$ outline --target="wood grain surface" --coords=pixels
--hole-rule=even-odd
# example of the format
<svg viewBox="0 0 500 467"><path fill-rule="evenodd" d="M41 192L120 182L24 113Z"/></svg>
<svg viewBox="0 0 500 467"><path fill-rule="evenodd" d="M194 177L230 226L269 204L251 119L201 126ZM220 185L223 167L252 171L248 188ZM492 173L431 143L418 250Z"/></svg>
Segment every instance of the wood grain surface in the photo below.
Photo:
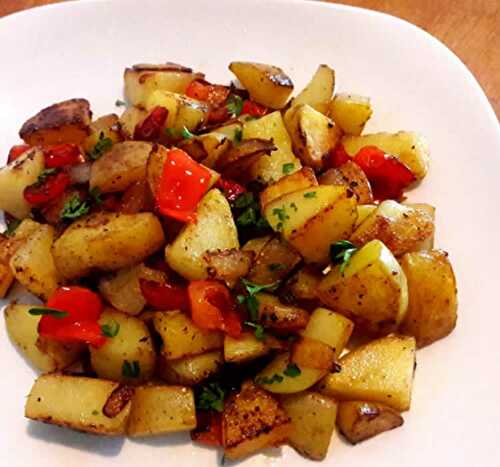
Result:
<svg viewBox="0 0 500 467"><path fill-rule="evenodd" d="M474 74L488 96L498 116L500 117L500 0L343 0L335 3L341 3L363 7L384 12L405 19L429 32L439 39L458 55ZM0 17L20 10L65 0L0 0Z"/></svg>

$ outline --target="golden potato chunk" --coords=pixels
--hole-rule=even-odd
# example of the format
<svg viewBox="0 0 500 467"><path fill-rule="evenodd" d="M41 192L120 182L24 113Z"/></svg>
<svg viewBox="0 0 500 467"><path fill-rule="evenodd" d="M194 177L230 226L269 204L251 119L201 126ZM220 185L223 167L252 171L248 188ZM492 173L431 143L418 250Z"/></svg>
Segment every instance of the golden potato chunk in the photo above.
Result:
<svg viewBox="0 0 500 467"><path fill-rule="evenodd" d="M325 115L335 87L335 71L327 65L321 64L317 69L311 80L301 92L293 100L291 106L294 107L302 104L306 104Z"/></svg>
<svg viewBox="0 0 500 467"><path fill-rule="evenodd" d="M258 311L259 315L259 321L266 327L286 332L287 331L296 331L305 328L309 319L309 315L306 310L293 306L282 304L278 298L270 294L264 293L258 293L257 298L259 303L259 307Z"/></svg>
<svg viewBox="0 0 500 467"><path fill-rule="evenodd" d="M224 361L229 362L239 363L252 360L267 354L270 350L266 342L257 339L253 333L245 332L238 338L233 338L227 335L224 338Z"/></svg>
<svg viewBox="0 0 500 467"><path fill-rule="evenodd" d="M137 107L128 107L122 114L119 119L120 132L123 138L128 140L133 139L135 129L138 124L143 121L148 114L145 110Z"/></svg>
<svg viewBox="0 0 500 467"><path fill-rule="evenodd" d="M350 94L337 94L330 103L328 110L328 116L334 120L337 125L341 128L344 133L357 136L361 134L367 122L373 113L369 97Z"/></svg>
<svg viewBox="0 0 500 467"><path fill-rule="evenodd" d="M112 144L114 144L122 141L122 135L120 131L119 117L115 114L109 114L101 117L92 122L89 127L89 134L82 143L82 147L86 153L91 153L94 151L97 144L104 139L109 139Z"/></svg>
<svg viewBox="0 0 500 467"><path fill-rule="evenodd" d="M174 360L161 359L158 366L157 371L158 376L169 384L178 384L190 386L198 384L217 372L224 362L222 352L218 350L217 351L209 352L194 356L190 356Z"/></svg>
<svg viewBox="0 0 500 467"><path fill-rule="evenodd" d="M302 268L291 277L287 283L287 288L297 300L315 300L317 297L317 290L322 277L321 274L308 266Z"/></svg>
<svg viewBox="0 0 500 467"><path fill-rule="evenodd" d="M254 256L253 252L247 251L243 251L236 249L232 249L226 250L205 253L204 258L207 264L207 272L209 278L225 282L229 288L233 288L241 278L246 276L250 269Z"/></svg>

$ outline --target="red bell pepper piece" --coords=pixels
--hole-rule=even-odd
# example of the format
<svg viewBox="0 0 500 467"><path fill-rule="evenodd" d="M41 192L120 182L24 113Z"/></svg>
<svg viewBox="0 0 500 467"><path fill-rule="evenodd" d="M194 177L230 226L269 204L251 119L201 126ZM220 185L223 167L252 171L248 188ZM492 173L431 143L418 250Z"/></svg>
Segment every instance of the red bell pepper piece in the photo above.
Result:
<svg viewBox="0 0 500 467"><path fill-rule="evenodd" d="M402 195L404 189L416 180L416 177L408 167L394 156L388 154L374 146L368 146L361 149L353 158L354 162L360 166L365 173L371 185L375 199L381 200L390 199L399 199Z"/></svg>
<svg viewBox="0 0 500 467"><path fill-rule="evenodd" d="M159 139L168 116L168 111L166 108L156 105L144 120L136 125L133 138L136 140L150 141L154 141Z"/></svg>
<svg viewBox="0 0 500 467"><path fill-rule="evenodd" d="M59 318L49 315L42 316L39 323L38 331L41 336L62 342L69 343L87 343L99 348L106 342L106 338L102 334L98 321L102 311L103 305L98 295L86 288L76 286L60 287L47 301L47 307L67 312L66 316Z"/></svg>
<svg viewBox="0 0 500 467"><path fill-rule="evenodd" d="M330 164L332 168L337 168L341 166L347 162L351 160L351 158L345 150L344 146L341 144L331 151L330 156Z"/></svg>
<svg viewBox="0 0 500 467"><path fill-rule="evenodd" d="M74 144L60 144L47 147L44 151L45 167L48 168L57 168L79 164L85 161L78 146Z"/></svg>
<svg viewBox="0 0 500 467"><path fill-rule="evenodd" d="M23 194L26 201L33 205L38 205L45 204L58 198L63 195L67 187L70 185L71 181L69 175L64 172L59 172L56 174L48 176L43 183L36 183L26 187Z"/></svg>
<svg viewBox="0 0 500 467"><path fill-rule="evenodd" d="M192 440L210 446L222 446L222 417L220 413L204 411L199 411L197 414L199 428L191 432L191 436Z"/></svg>
<svg viewBox="0 0 500 467"><path fill-rule="evenodd" d="M268 110L266 107L256 103L248 99L246 99L243 103L242 111L241 114L247 114L253 117L260 117L265 116Z"/></svg>
<svg viewBox="0 0 500 467"><path fill-rule="evenodd" d="M207 280L208 281L192 281L188 287L188 292L191 308L191 315L194 323L201 328L209 330L220 330L235 338L240 337L242 329L241 320L239 315L236 309L236 305L227 287L220 282Z"/></svg>
<svg viewBox="0 0 500 467"><path fill-rule="evenodd" d="M229 202L234 202L239 196L247 191L243 186L231 180L221 178L220 177L215 186L219 188L223 191L226 198Z"/></svg>
<svg viewBox="0 0 500 467"><path fill-rule="evenodd" d="M163 169L157 194L157 202L160 212L166 216L171 217L183 222L190 222L196 219L196 208L198 203L206 192L211 178L210 173L206 168L199 164L186 153L180 149L174 148L169 151Z"/></svg>
<svg viewBox="0 0 500 467"><path fill-rule="evenodd" d="M147 303L154 308L160 310L189 310L189 301L187 291L185 287L168 283L161 283L144 279L140 279L139 281L142 294Z"/></svg>
<svg viewBox="0 0 500 467"><path fill-rule="evenodd" d="M21 145L16 145L11 148L8 155L8 161L6 162L10 163L18 158L28 150L32 147L31 146L24 144L19 144Z"/></svg>

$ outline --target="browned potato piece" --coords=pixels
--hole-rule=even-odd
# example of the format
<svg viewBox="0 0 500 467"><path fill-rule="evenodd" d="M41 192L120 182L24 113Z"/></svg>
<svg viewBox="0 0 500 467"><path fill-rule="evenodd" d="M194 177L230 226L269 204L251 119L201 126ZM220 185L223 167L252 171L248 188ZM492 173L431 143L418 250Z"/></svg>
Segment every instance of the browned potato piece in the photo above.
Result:
<svg viewBox="0 0 500 467"><path fill-rule="evenodd" d="M349 161L338 168L328 170L319 178L319 183L323 185L341 185L345 186L355 194L358 203L363 204L368 204L373 203L373 197L370 184L363 170L356 164L353 162Z"/></svg>
<svg viewBox="0 0 500 467"><path fill-rule="evenodd" d="M344 435L347 440L353 444L363 441L384 432L398 427L402 425L404 421L400 414L392 408L382 404L378 403L358 401L348 401L339 403L337 415L337 424L341 433Z"/></svg>
<svg viewBox="0 0 500 467"><path fill-rule="evenodd" d="M228 459L235 460L245 457L268 447L277 446L286 440L291 430L290 420L277 401L268 393L251 382L247 382L242 385L241 391L226 402L223 414L222 430L225 455Z"/></svg>
<svg viewBox="0 0 500 467"><path fill-rule="evenodd" d="M133 139L134 132L137 124L143 120L147 115L146 111L137 107L128 107L123 113L120 117L119 121L121 134L126 139Z"/></svg>
<svg viewBox="0 0 500 467"><path fill-rule="evenodd" d="M450 334L455 327L457 318L457 300L456 279L447 253L439 250L406 253L401 260L401 265L407 277L408 282L409 302L408 311L400 329L401 333L415 336L418 347L423 347Z"/></svg>
<svg viewBox="0 0 500 467"><path fill-rule="evenodd" d="M430 204L424 203L408 203L407 206L408 206L422 212L424 216L431 220L435 227L436 213L436 208ZM416 245L413 251L432 250L434 247L434 242L435 228L433 234L427 237L421 242Z"/></svg>
<svg viewBox="0 0 500 467"><path fill-rule="evenodd" d="M291 354L291 362L297 364L299 368L311 368L321 370L329 370L333 367L335 360L335 349L321 341L306 337L301 337L298 341L294 343Z"/></svg>
<svg viewBox="0 0 500 467"><path fill-rule="evenodd" d="M292 331L296 331L305 328L309 319L309 314L303 309L296 307L282 304L276 296L264 293L258 294L259 310L259 321L266 327L285 332Z"/></svg>
<svg viewBox="0 0 500 467"><path fill-rule="evenodd" d="M40 145L46 145L66 143L81 144L89 133L89 126L91 122L91 114L89 102L84 99L72 99L54 104L42 110L24 123L19 133L20 137L28 144L33 146Z"/></svg>
<svg viewBox="0 0 500 467"><path fill-rule="evenodd" d="M243 332L239 338L233 338L227 335L224 338L224 360L227 362L231 362L238 363L252 360L262 356L268 353L270 349L267 343L267 338L266 342L257 339L254 333Z"/></svg>
<svg viewBox="0 0 500 467"><path fill-rule="evenodd" d="M156 196L157 191L163 171L163 167L168 154L167 150L164 146L160 145L156 145L150 153L147 163L146 170L146 175L148 184L152 194Z"/></svg>
<svg viewBox="0 0 500 467"><path fill-rule="evenodd" d="M116 114L108 114L110 115L105 115L92 122L89 127L89 136L86 137L82 144L84 151L88 153L92 151L100 140L107 138L114 144L122 141L122 136L120 130L119 119Z"/></svg>
<svg viewBox="0 0 500 467"><path fill-rule="evenodd" d="M308 84L292 102L292 107L302 104L306 104L325 115L328 108L328 105L331 100L335 85L335 71L327 65L323 64L319 65L315 73Z"/></svg>
<svg viewBox="0 0 500 467"><path fill-rule="evenodd" d="M14 248L13 240L4 235L0 234L0 298L4 298L8 291L14 279L12 271L9 264L12 256L17 246Z"/></svg>
<svg viewBox="0 0 500 467"><path fill-rule="evenodd" d="M273 109L280 109L285 106L293 90L293 84L290 78L285 74L283 70L275 66L265 64L249 62L231 62L229 68L236 76L245 89L249 92L251 99L260 104Z"/></svg>
<svg viewBox="0 0 500 467"><path fill-rule="evenodd" d="M365 125L372 115L372 110L369 97L349 94L337 94L330 103L328 111L328 116L334 120L346 134L353 135L361 135Z"/></svg>
<svg viewBox="0 0 500 467"><path fill-rule="evenodd" d="M169 384L178 384L190 386L198 384L217 372L223 364L224 360L221 351L217 351L209 352L194 356L190 356L174 360L168 360L162 356L158 361L157 370L158 376Z"/></svg>
<svg viewBox="0 0 500 467"><path fill-rule="evenodd" d="M315 300L317 297L317 290L322 277L321 275L314 270L306 266L296 272L287 283L289 289L295 298L301 300Z"/></svg>
<svg viewBox="0 0 500 467"><path fill-rule="evenodd" d="M219 280L225 282L228 287L233 288L241 277L243 277L247 275L252 263L254 256L253 252L249 251L243 251L236 249L225 250L205 253L204 258L207 263L207 272L209 278Z"/></svg>

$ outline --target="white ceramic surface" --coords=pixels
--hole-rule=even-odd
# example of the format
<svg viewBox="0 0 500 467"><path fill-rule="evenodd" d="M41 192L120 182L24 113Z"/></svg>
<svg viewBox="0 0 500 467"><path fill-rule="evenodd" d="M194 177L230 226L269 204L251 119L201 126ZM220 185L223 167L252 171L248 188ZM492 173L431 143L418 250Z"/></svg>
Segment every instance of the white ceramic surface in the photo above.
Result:
<svg viewBox="0 0 500 467"><path fill-rule="evenodd" d="M96 115L115 110L114 101L121 96L123 67L138 62L176 61L206 71L209 80L227 82L231 77L226 65L233 59L250 59L277 64L287 70L300 90L319 63L328 63L337 70L338 90L371 95L375 111L367 131L412 129L427 135L432 151L432 169L422 185L410 194L410 200L431 202L437 206L437 246L449 250L459 284L460 316L455 334L418 353L418 364L411 411L405 414L405 426L354 447L334 438L325 466L401 467L446 466L488 467L499 465L500 453L497 430L500 419L500 361L498 343L500 316L493 294L500 284L496 269L499 257L495 243L500 237L499 209L500 193L500 127L490 105L474 78L459 60L438 41L412 25L386 15L348 7L300 1L158 1L147 0L81 1L31 10L0 20L0 155L4 159L10 146L17 142L17 132L23 121L44 106L71 97L88 97ZM10 344L2 322L0 329L0 356L2 364L0 435L0 466L75 467L128 466L216 466L219 458L214 451L193 446L185 435L138 441L98 438L24 420L22 407L35 375ZM245 461L244 466L296 466L308 463L286 447Z"/></svg>

